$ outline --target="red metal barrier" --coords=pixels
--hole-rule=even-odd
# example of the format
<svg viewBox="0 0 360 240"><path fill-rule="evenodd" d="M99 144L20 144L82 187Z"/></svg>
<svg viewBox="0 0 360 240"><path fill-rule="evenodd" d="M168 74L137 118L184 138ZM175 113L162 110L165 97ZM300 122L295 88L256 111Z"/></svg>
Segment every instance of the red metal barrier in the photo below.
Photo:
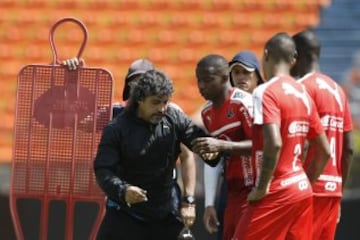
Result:
<svg viewBox="0 0 360 240"><path fill-rule="evenodd" d="M77 56L80 59L87 41L87 29L79 20L72 18L64 18L55 23L50 32L50 43L53 55L53 62L49 65L27 65L19 72L18 79L14 133L13 155L10 194L10 207L16 233L18 239L23 240L24 236L17 206L17 201L21 199L37 199L41 201L40 226L39 235L41 240L47 239L48 231L49 203L54 200L64 201L66 205L66 216L65 239L73 239L74 205L79 202L93 202L99 204L99 211L89 237L94 240L104 212L104 204L105 196L96 183L93 170L93 161L101 135L100 131L111 118L112 91L113 83L112 75L107 70L100 68L91 68L83 66L74 71L69 71L66 67L61 66L53 39L55 29L64 22L69 22L77 24L83 32L84 36L83 42Z"/></svg>

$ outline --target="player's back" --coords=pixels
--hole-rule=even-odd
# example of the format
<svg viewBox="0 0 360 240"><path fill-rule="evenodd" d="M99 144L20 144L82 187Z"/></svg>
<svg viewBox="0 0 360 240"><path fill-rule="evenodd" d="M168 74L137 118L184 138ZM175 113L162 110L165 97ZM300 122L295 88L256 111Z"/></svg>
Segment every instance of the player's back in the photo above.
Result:
<svg viewBox="0 0 360 240"><path fill-rule="evenodd" d="M352 128L351 116L347 99L344 92L336 82L326 75L318 73L309 73L298 81L305 86L307 91L314 101L315 104L330 145L331 156L323 172L314 186L313 189L316 195L341 196L342 189L341 168L341 161L343 141L343 131L350 131ZM315 151L310 147L305 163L305 168L308 167Z"/></svg>
<svg viewBox="0 0 360 240"><path fill-rule="evenodd" d="M293 78L286 76L275 77L264 84L259 86L254 92L254 106L255 112L254 117L253 136L262 136L262 125L267 124L277 124L280 129L282 144L277 165L273 174L273 179L270 186L270 192L267 198L280 203L300 200L307 197L311 196L312 193L310 185L302 165L302 152L304 145L305 139L315 134L311 129L314 127L321 128L319 119L315 120L311 117L315 110L313 103L311 99L306 92L305 87L298 83ZM257 165L261 164L262 160L263 139L257 137L253 139L253 156ZM315 127L310 125L315 123Z"/></svg>

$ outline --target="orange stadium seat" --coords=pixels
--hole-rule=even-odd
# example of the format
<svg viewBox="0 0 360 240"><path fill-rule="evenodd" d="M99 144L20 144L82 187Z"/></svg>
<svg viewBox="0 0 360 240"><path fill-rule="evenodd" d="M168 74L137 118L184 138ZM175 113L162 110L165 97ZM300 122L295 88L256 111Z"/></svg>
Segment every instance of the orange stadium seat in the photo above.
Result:
<svg viewBox="0 0 360 240"><path fill-rule="evenodd" d="M191 28L191 27L195 28L198 27L200 21L198 16L193 14L190 13L192 12L179 12L173 11L175 12L171 12L169 19L169 23L173 29L185 29L187 30Z"/></svg>
<svg viewBox="0 0 360 240"><path fill-rule="evenodd" d="M175 5L177 4L173 2L175 1L161 0L145 0L147 1L143 1L143 5L147 6L149 8L156 10L165 10L174 8L174 4Z"/></svg>
<svg viewBox="0 0 360 240"><path fill-rule="evenodd" d="M209 0L208 3L210 8L214 11L223 11L227 12L230 8L231 9L234 11L236 11L241 10L242 6L242 1L235 1L217 0Z"/></svg>
<svg viewBox="0 0 360 240"><path fill-rule="evenodd" d="M172 30L161 30L156 33L156 37L155 37L158 44L162 46L167 45L171 45L176 44L177 41L179 37L179 35L175 35ZM150 40L151 42L151 39Z"/></svg>
<svg viewBox="0 0 360 240"><path fill-rule="evenodd" d="M148 27L161 29L161 27L166 25L167 23L163 13L158 11L153 11L155 10L151 11L147 11L140 14L139 15L137 18L137 22L135 25L135 26L139 26L144 28L148 28Z"/></svg>
<svg viewBox="0 0 360 240"><path fill-rule="evenodd" d="M194 0L179 0L176 2L176 6L174 3L174 9L178 9L182 11L187 11L200 10L204 10L204 6L205 8L208 2L206 0L202 1ZM169 2L171 2L170 0Z"/></svg>

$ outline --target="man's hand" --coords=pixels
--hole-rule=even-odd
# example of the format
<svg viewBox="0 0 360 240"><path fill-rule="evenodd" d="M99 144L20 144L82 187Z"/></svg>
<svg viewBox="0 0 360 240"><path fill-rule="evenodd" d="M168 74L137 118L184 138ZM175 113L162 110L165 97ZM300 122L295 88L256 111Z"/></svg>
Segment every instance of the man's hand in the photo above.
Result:
<svg viewBox="0 0 360 240"><path fill-rule="evenodd" d="M180 213L181 213L182 218L185 225L185 226L190 227L194 224L196 215L195 208L195 204L182 204Z"/></svg>
<svg viewBox="0 0 360 240"><path fill-rule="evenodd" d="M77 58L75 56L74 58L68 59L63 61L62 64L62 65L67 66L68 70L76 70L79 66L81 62L82 61Z"/></svg>
<svg viewBox="0 0 360 240"><path fill-rule="evenodd" d="M218 152L222 151L221 145L222 147L222 141L215 138L209 137L199 137L201 138L196 138L196 139L192 141L192 151L198 154L209 153Z"/></svg>
<svg viewBox="0 0 360 240"><path fill-rule="evenodd" d="M126 203L130 206L132 204L143 202L145 202L148 200L146 194L147 193L146 190L144 190L136 186L131 186L131 185L126 188L125 199Z"/></svg>
<svg viewBox="0 0 360 240"><path fill-rule="evenodd" d="M216 211L214 207L215 206L207 206L204 213L203 220L206 230L211 234L218 231L218 228L220 224L218 220Z"/></svg>

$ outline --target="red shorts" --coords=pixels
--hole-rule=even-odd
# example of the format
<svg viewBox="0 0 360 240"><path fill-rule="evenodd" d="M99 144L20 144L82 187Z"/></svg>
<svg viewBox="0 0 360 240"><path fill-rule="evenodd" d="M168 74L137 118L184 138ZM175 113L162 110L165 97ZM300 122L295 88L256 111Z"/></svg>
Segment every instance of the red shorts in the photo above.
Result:
<svg viewBox="0 0 360 240"><path fill-rule="evenodd" d="M311 219L313 218L312 197L310 197L294 203L283 205L265 204L257 203L249 204L244 214L241 218L236 228L233 240L281 240L285 239L290 240L307 240L311 239L312 229L312 223Z"/></svg>
<svg viewBox="0 0 360 240"><path fill-rule="evenodd" d="M340 217L339 214L341 201L341 197L321 197L313 196L313 214L314 212L313 219L313 239L330 240L335 239L335 236L338 219Z"/></svg>

